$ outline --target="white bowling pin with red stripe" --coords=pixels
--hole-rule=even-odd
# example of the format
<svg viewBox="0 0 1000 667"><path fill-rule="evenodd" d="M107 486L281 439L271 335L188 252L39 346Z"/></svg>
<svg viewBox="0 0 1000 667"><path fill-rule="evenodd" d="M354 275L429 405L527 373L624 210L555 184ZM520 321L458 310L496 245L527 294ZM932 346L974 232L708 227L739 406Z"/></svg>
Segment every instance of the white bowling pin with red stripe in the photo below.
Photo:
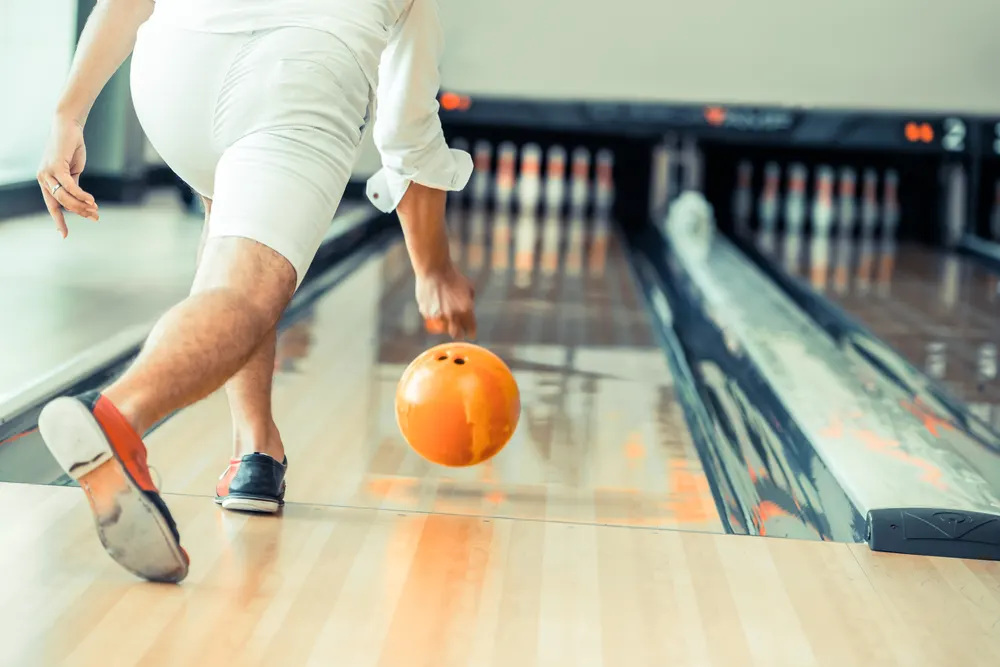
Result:
<svg viewBox="0 0 1000 667"><path fill-rule="evenodd" d="M775 162L768 162L765 166L763 187L758 206L758 216L761 230L771 232L775 230L778 218L780 179L781 175L780 166Z"/></svg>
<svg viewBox="0 0 1000 667"><path fill-rule="evenodd" d="M868 168L863 171L861 216L861 231L863 235L871 235L876 228L879 215L877 197L877 174L874 169Z"/></svg>
<svg viewBox="0 0 1000 667"><path fill-rule="evenodd" d="M589 150L583 147L578 147L573 151L572 158L570 188L570 206L572 210L577 211L585 209L589 203L590 195L590 166L591 156Z"/></svg>
<svg viewBox="0 0 1000 667"><path fill-rule="evenodd" d="M566 195L566 166L567 154L565 148L559 145L554 145L547 151L546 162L545 187L545 208L548 215L557 214L563 207Z"/></svg>
<svg viewBox="0 0 1000 667"><path fill-rule="evenodd" d="M856 200L857 179L855 170L850 167L843 167L840 173L838 200L838 225L840 236L849 237L853 230L857 213Z"/></svg>
<svg viewBox="0 0 1000 667"><path fill-rule="evenodd" d="M813 204L812 216L813 230L814 234L829 236L832 228L834 217L834 172L831 167L824 165L818 168L816 174L815 196Z"/></svg>
<svg viewBox="0 0 1000 667"><path fill-rule="evenodd" d="M541 149L537 144L529 143L522 147L521 156L521 167L517 187L517 193L520 211L525 214L534 215L542 196L542 189L541 174L543 153Z"/></svg>
<svg viewBox="0 0 1000 667"><path fill-rule="evenodd" d="M492 148L488 141L480 140L475 143L473 155L474 168L473 177L472 200L476 202L484 202L488 199L492 183L491 172Z"/></svg>
<svg viewBox="0 0 1000 667"><path fill-rule="evenodd" d="M517 162L517 147L511 142L502 142L498 148L496 184L495 195L497 207L503 210L508 210L513 196L516 184Z"/></svg>
<svg viewBox="0 0 1000 667"><path fill-rule="evenodd" d="M806 167L800 163L794 163L789 168L787 191L785 202L785 218L786 228L789 233L799 233L804 229L806 218L806 185L808 174Z"/></svg>

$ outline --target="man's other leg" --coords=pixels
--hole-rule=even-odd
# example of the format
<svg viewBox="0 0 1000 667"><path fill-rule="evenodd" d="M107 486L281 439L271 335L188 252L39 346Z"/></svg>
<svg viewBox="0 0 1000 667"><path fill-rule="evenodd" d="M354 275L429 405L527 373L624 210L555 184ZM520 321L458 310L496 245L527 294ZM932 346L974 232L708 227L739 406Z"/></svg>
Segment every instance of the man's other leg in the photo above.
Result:
<svg viewBox="0 0 1000 667"><path fill-rule="evenodd" d="M228 464L217 483L215 501L225 509L272 513L278 511L284 503L284 478L287 467L283 443L272 413L272 389L277 340L276 325L267 333L246 364L225 383L225 390L230 408L233 434L233 452ZM198 253L198 266L208 234L211 218L212 200L203 197L205 212L205 225Z"/></svg>
<svg viewBox="0 0 1000 667"><path fill-rule="evenodd" d="M254 352L245 366L226 382L225 389L232 416L233 440L232 461L241 460L244 455L255 453L265 454L280 462L284 460L284 446L272 413L272 389L277 340L277 327L270 330ZM198 253L199 265L203 246L208 234L212 203L211 199L203 198L205 213L205 227Z"/></svg>
<svg viewBox="0 0 1000 667"><path fill-rule="evenodd" d="M186 299L172 308L158 321L133 365L103 393L138 434L143 433L162 418L211 394L249 362L253 354L274 327L288 303L296 286L296 272L287 260L269 247L244 237L209 238L206 242L192 292Z"/></svg>

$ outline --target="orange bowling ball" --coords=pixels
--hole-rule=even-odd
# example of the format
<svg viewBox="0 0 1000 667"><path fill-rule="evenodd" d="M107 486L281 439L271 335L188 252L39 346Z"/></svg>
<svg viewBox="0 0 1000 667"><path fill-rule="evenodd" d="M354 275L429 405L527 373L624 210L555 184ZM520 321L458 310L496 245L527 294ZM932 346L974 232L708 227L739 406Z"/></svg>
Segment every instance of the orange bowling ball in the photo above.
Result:
<svg viewBox="0 0 1000 667"><path fill-rule="evenodd" d="M403 436L411 447L424 458L436 464L452 467L472 466L492 458L508 443L518 424L520 413L519 389L509 368L497 355L477 345L461 342L450 342L433 347L414 359L404 372L397 386L395 402L397 423Z"/></svg>

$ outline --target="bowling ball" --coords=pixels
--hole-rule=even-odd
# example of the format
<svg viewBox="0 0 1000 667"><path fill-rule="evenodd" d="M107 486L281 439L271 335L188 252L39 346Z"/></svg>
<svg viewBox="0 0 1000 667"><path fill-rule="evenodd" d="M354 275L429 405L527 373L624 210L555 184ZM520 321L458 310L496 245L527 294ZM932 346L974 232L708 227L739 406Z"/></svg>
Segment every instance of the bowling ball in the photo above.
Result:
<svg viewBox="0 0 1000 667"><path fill-rule="evenodd" d="M415 358L404 372L397 386L395 401L397 423L405 440L419 455L432 462L447 467L465 467L475 465L493 457L508 443L516 428L520 415L519 389L509 368L498 356L480 346L463 342L450 342L433 347Z"/></svg>

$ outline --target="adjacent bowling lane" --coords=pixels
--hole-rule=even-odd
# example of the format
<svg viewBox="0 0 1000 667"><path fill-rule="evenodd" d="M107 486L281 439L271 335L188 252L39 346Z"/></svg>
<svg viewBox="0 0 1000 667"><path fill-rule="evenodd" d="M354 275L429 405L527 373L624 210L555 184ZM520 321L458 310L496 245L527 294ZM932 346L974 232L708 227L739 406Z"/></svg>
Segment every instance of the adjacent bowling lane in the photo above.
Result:
<svg viewBox="0 0 1000 667"><path fill-rule="evenodd" d="M523 409L519 426L509 445L493 460L469 469L448 469L429 464L410 450L396 428L393 402L396 384L406 365L420 352L444 339L424 333L414 299L414 282L402 242L367 263L316 302L314 308L280 335L273 408L289 454L288 502L656 527L723 532L710 490L673 389L670 370L654 335L610 223L589 218L523 218L477 210L463 212L453 208L450 222L456 235L454 254L477 287L479 342L500 355L510 366L521 388ZM220 392L170 419L147 439L165 492L210 496L229 456L231 429L226 397Z"/></svg>
<svg viewBox="0 0 1000 667"><path fill-rule="evenodd" d="M1000 319L996 315L999 300L997 275L968 257L913 243L901 243L872 234L853 239L784 236L769 239L758 235L758 247L791 273L808 281L813 289L830 299L930 376L939 380L984 420L1000 428L1000 384L997 380L996 353L1000 335Z"/></svg>

